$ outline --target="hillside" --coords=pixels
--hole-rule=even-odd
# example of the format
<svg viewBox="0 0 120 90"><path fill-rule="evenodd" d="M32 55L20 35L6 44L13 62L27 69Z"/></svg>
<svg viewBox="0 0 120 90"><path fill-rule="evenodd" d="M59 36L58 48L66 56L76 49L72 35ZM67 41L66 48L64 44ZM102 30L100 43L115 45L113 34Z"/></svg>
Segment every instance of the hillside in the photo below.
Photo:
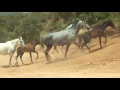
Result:
<svg viewBox="0 0 120 90"><path fill-rule="evenodd" d="M24 60L25 65L22 65L20 60L18 57L19 65L21 66L17 67L14 66L15 61L14 57L12 60L12 64L13 66L9 68L6 68L6 67L9 63L9 56L4 56L0 55L0 58L1 56L2 60L0 60L0 77L11 78L21 78L19 77L26 78L95 78L119 78L120 76L120 70L119 72L120 66L120 35L118 34L110 37L108 37L108 41L106 45L103 45L103 49L100 49L99 43L98 42L98 38L97 38L92 42L90 46L92 52L90 53L89 54L87 49L85 49L85 54L83 55L82 56L81 52L76 46L72 45L69 50L68 53L68 58L65 59L64 56L64 49L62 53L63 54L58 54L53 50L52 54L51 55L52 58L51 63L48 64L46 60L46 58L43 52L39 51L39 56L38 60L35 60L36 56L36 54L32 53L34 63L32 64L31 65L29 53L25 53L23 57L23 62ZM102 38L102 41L104 41L104 38Z"/></svg>

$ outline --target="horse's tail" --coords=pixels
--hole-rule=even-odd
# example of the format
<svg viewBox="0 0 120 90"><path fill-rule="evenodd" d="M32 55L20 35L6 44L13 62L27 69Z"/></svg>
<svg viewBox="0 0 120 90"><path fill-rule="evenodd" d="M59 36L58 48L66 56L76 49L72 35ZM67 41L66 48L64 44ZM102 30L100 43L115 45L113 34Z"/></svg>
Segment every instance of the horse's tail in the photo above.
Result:
<svg viewBox="0 0 120 90"><path fill-rule="evenodd" d="M42 39L44 38L42 36L40 39L41 48L40 48L43 52L45 49L44 44Z"/></svg>

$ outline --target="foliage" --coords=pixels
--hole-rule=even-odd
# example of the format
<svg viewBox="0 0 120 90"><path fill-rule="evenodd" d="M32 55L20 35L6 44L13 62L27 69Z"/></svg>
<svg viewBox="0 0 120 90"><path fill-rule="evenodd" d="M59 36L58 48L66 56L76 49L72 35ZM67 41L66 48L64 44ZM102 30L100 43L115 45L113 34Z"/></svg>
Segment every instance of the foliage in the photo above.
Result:
<svg viewBox="0 0 120 90"><path fill-rule="evenodd" d="M111 20L118 23L118 27L120 27L119 22L120 20L119 15L120 17L120 12L30 12L26 13L20 13L8 14L7 12L6 16L4 12L3 15L0 12L0 42L7 42L5 41L10 40L18 37L19 36L23 36L23 40L24 38L25 42L29 42L33 39L35 38L39 38L39 35L42 35L51 32L59 31L65 29L65 28L76 20L79 19L81 19L85 21L90 25L98 24L98 23L102 24L101 23L107 20Z"/></svg>

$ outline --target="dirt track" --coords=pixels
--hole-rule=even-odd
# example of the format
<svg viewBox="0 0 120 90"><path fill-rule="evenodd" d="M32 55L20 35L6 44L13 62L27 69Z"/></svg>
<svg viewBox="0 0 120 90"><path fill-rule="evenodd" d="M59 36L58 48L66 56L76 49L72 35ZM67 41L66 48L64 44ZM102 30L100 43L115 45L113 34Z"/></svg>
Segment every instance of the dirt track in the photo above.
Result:
<svg viewBox="0 0 120 90"><path fill-rule="evenodd" d="M103 49L100 49L97 37L91 44L91 54L90 52L89 54L87 49L84 50L86 54L84 55L81 54L81 52L76 46L72 45L71 46L69 49L68 53L68 57L66 60L64 57L64 51L63 49L63 54L57 54L54 50L52 56L51 54L52 60L50 64L47 63L44 53L39 51L39 56L38 60L35 60L36 56L36 54L32 53L34 63L32 65L30 61L29 53L25 53L23 57L23 60L25 64L23 66L19 58L18 59L20 67L15 67L13 66L9 68L5 68L7 67L5 66L9 64L9 56L4 56L0 55L0 77L3 78L3 77L6 78L29 78L64 78L95 78L93 77L100 78L120 78L120 35L115 35L111 37L108 37L108 41L106 45L103 45L103 43L102 43ZM14 57L12 60L12 65L14 65L15 61ZM104 41L104 38L102 38L102 41ZM16 57L16 54L15 55Z"/></svg>

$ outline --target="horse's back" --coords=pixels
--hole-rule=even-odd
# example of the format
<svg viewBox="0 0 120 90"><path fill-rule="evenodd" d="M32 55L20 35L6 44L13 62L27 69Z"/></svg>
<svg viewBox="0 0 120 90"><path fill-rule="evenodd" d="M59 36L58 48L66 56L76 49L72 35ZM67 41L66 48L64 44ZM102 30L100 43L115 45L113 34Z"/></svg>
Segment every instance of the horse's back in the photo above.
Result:
<svg viewBox="0 0 120 90"><path fill-rule="evenodd" d="M8 49L5 43L0 43L0 54L4 55L8 55Z"/></svg>
<svg viewBox="0 0 120 90"><path fill-rule="evenodd" d="M0 43L1 48L3 46L5 46L5 43Z"/></svg>
<svg viewBox="0 0 120 90"><path fill-rule="evenodd" d="M41 37L43 43L45 43L47 39L48 41L51 37L53 33L48 33L50 34L47 34Z"/></svg>
<svg viewBox="0 0 120 90"><path fill-rule="evenodd" d="M20 52L28 52L32 50L33 49L33 45L32 47L31 43L29 43L24 46L26 47L20 47L20 45L17 49L18 54Z"/></svg>
<svg viewBox="0 0 120 90"><path fill-rule="evenodd" d="M33 45L32 47L31 43L27 43L29 44L26 44L25 48L28 49L33 49Z"/></svg>
<svg viewBox="0 0 120 90"><path fill-rule="evenodd" d="M10 45L6 43L0 43L0 49L2 49L10 47Z"/></svg>
<svg viewBox="0 0 120 90"><path fill-rule="evenodd" d="M74 40L75 36L75 30L74 32L73 28L70 28L66 29L56 32L48 34L47 33L44 37L43 35L42 41L43 43L48 44L48 43L51 44L52 43L56 45L64 45L68 43L70 43Z"/></svg>

